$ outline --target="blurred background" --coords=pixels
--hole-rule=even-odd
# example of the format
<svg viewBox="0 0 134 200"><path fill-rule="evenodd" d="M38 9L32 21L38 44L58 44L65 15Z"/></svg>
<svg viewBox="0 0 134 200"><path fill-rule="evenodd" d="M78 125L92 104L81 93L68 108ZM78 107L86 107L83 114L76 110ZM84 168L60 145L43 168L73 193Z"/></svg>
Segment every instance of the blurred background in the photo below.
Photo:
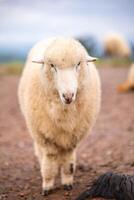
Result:
<svg viewBox="0 0 134 200"><path fill-rule="evenodd" d="M101 0L100 1L94 0L95 1L88 0L84 1L78 0L27 0L0 0L0 62L21 61L23 62L25 60L28 50L31 48L33 44L42 39L48 38L52 36L57 36L61 35L66 36L71 36L80 39L85 45L90 53L100 57L104 55L103 41L107 33L112 32L116 32L123 35L126 39L133 49L134 47L134 0L107 0L109 1Z"/></svg>

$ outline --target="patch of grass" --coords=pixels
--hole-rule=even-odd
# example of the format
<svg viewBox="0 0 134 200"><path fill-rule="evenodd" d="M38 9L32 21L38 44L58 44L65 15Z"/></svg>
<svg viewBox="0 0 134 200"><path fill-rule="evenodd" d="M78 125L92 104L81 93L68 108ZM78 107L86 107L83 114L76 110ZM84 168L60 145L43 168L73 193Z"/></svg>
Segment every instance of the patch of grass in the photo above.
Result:
<svg viewBox="0 0 134 200"><path fill-rule="evenodd" d="M0 66L0 76L5 75L20 75L23 69L23 65L24 65L22 62L18 61L13 61L15 62L5 63L1 63Z"/></svg>
<svg viewBox="0 0 134 200"><path fill-rule="evenodd" d="M111 67L116 67L114 68L121 67L129 67L131 65L132 61L130 59L120 58L101 58L97 60L96 63L97 67L108 67L106 68Z"/></svg>
<svg viewBox="0 0 134 200"><path fill-rule="evenodd" d="M98 68L103 67L109 68L110 67L116 67L114 68L121 67L130 67L130 66L132 62L131 60L118 58L101 58L99 59L95 62L95 63ZM23 69L24 63L20 61L12 61L14 62L0 63L0 76L5 75L20 75Z"/></svg>

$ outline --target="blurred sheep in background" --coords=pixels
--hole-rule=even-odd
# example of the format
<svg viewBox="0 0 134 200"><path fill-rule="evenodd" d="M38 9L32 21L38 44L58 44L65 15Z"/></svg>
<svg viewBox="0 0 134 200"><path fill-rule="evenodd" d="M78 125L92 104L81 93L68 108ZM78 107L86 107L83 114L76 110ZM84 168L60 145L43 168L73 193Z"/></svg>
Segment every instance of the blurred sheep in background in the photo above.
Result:
<svg viewBox="0 0 134 200"><path fill-rule="evenodd" d="M132 51L130 46L123 36L117 33L110 33L105 36L104 43L104 49L105 55L113 56L117 57L128 58L132 55Z"/></svg>

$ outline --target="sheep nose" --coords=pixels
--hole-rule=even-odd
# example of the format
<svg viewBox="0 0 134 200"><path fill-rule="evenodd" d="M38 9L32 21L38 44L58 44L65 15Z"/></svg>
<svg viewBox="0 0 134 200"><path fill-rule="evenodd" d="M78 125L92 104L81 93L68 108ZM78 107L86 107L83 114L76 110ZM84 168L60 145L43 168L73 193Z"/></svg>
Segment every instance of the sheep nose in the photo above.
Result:
<svg viewBox="0 0 134 200"><path fill-rule="evenodd" d="M74 95L74 93L66 93L62 94L62 95L64 99L66 104L70 104L72 101L72 99Z"/></svg>

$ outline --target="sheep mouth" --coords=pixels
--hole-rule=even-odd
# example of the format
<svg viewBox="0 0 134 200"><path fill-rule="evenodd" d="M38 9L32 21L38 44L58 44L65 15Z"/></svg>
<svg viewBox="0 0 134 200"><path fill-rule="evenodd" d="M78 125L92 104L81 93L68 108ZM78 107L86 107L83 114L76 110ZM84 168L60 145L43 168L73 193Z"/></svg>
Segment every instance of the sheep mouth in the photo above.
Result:
<svg viewBox="0 0 134 200"><path fill-rule="evenodd" d="M71 104L72 100L65 100L65 102L64 100L65 104Z"/></svg>
<svg viewBox="0 0 134 200"><path fill-rule="evenodd" d="M61 102L65 105L68 105L72 103L74 100L75 102L75 98L69 98L67 99L63 98L60 94L60 98Z"/></svg>

